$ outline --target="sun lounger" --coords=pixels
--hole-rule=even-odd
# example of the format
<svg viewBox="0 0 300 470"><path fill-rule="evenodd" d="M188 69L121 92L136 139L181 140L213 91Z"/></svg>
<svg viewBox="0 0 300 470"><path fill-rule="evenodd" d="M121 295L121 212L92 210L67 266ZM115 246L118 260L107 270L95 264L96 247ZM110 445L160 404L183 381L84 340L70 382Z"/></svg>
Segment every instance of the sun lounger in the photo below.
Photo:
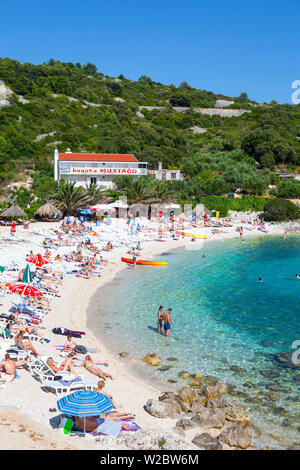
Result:
<svg viewBox="0 0 300 470"><path fill-rule="evenodd" d="M78 377L74 377L76 378L67 381L63 379L61 380L43 380L41 388L46 390L48 389L56 394L67 393L72 392L76 390L91 390L97 388L97 384L87 381L85 381Z"/></svg>

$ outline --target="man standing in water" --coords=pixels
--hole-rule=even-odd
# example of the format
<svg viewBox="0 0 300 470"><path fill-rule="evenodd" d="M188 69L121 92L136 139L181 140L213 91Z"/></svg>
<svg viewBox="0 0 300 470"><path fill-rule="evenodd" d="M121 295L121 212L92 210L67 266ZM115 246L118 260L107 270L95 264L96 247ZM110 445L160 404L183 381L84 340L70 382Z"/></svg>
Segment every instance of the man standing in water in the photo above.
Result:
<svg viewBox="0 0 300 470"><path fill-rule="evenodd" d="M157 330L158 334L161 334L162 323L163 317L162 315L163 311L163 306L160 306L158 311L157 318Z"/></svg>
<svg viewBox="0 0 300 470"><path fill-rule="evenodd" d="M171 327L170 322L171 324L171 318L170 314L172 310L170 307L163 315L164 327L164 334L165 336L169 336L170 331Z"/></svg>

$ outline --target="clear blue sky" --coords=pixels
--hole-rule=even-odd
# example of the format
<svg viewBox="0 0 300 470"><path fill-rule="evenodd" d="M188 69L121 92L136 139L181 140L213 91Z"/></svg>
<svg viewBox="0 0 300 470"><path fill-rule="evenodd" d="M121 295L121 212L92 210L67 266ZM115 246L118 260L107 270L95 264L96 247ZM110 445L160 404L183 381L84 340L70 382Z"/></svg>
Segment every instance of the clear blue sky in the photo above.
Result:
<svg viewBox="0 0 300 470"><path fill-rule="evenodd" d="M0 56L13 58L22 62L42 63L52 57L56 60L96 64L99 72L114 76L123 73L126 78L137 79L144 74L159 82L178 85L184 79L192 86L236 97L245 90L250 98L262 102L274 99L282 103L291 101L291 82L300 78L300 42L299 38L300 0L159 0L113 0L53 0L49 2L38 0L16 0L12 2L1 2Z"/></svg>

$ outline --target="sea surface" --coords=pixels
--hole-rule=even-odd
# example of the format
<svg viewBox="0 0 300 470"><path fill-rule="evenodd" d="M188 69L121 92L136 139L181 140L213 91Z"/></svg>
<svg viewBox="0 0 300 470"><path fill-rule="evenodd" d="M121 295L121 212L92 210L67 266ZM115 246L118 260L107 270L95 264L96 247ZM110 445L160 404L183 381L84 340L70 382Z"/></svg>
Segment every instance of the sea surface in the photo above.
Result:
<svg viewBox="0 0 300 470"><path fill-rule="evenodd" d="M300 274L300 236L290 236L285 240L281 237L266 237L262 239L249 239L243 244L237 240L204 243L202 248L190 250L182 249L164 253L158 259L169 262L167 267L144 267L128 268L120 273L110 285L101 289L101 293L94 298L97 314L96 329L109 347L117 352L124 351L128 353L128 359L122 359L132 366L136 372L168 390L180 389L189 382L178 377L179 372L200 373L204 376L216 377L228 385L231 400L245 405L253 421L263 433L258 440L259 445L270 444L279 447L300 441L300 368L284 367L273 359L272 353L291 351L293 342L300 339L299 309L300 305L300 279L296 279L296 274ZM172 326L169 339L156 333L157 311L160 305L172 308ZM154 351L163 359L161 366L153 367L141 362L141 356ZM260 276L264 282L257 282Z"/></svg>

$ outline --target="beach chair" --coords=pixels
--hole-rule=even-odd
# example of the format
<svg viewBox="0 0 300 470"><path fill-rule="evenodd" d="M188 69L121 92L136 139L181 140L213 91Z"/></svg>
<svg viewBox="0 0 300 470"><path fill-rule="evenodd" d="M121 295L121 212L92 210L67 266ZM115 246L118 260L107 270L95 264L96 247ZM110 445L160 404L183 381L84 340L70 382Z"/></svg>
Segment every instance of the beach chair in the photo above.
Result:
<svg viewBox="0 0 300 470"><path fill-rule="evenodd" d="M60 380L46 380L42 382L41 389L49 390L55 394L70 393L77 390L91 390L97 388L97 384L87 381L83 380L79 377L75 377L70 380L65 380L66 376Z"/></svg>
<svg viewBox="0 0 300 470"><path fill-rule="evenodd" d="M74 375L67 371L63 371L55 372L50 368L46 361L51 356L39 356L41 362L39 365L35 362L36 367L33 368L33 376L38 380L43 383L45 381L56 381L62 378L67 381L77 377L81 379L84 377L81 375Z"/></svg>

